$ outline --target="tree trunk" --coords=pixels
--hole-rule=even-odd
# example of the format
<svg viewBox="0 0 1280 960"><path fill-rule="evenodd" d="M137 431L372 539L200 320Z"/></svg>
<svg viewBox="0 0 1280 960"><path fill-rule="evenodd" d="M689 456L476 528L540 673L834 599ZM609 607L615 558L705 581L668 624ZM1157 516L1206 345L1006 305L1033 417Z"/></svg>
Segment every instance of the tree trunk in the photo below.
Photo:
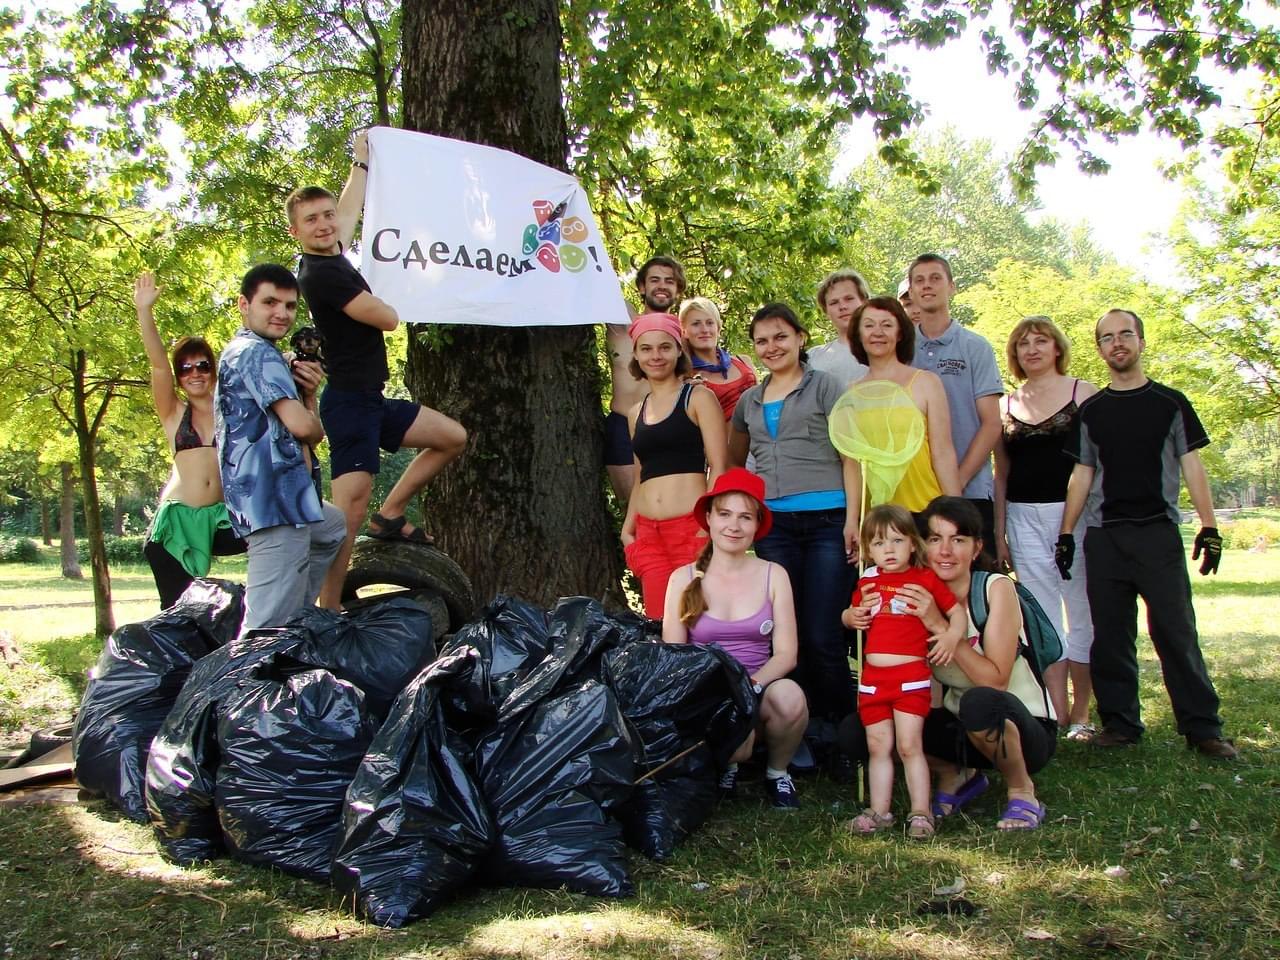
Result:
<svg viewBox="0 0 1280 960"><path fill-rule="evenodd" d="M621 556L605 502L600 371L592 327L507 328L458 326L445 330L448 346L432 348L418 332L410 330L407 384L415 397L459 420L470 433L466 453L427 489L426 524L446 551L468 572L482 601L504 591L547 605L563 595L586 594L620 604ZM406 128L504 148L557 168L566 167L567 141L560 86L560 29L558 0L408 0L403 5L403 78Z"/></svg>
<svg viewBox="0 0 1280 960"><path fill-rule="evenodd" d="M113 499L113 520L112 527L114 536L120 537L124 535L124 527L125 509L122 495L116 495Z"/></svg>
<svg viewBox="0 0 1280 960"><path fill-rule="evenodd" d="M72 464L63 462L60 467L62 477L59 525L60 549L62 576L69 579L84 579L78 561L74 524L75 510L75 496L74 469Z"/></svg>
<svg viewBox="0 0 1280 960"><path fill-rule="evenodd" d="M47 547L52 545L52 533L49 503L48 499L42 494L39 499L40 509L40 518L41 534L43 545Z"/></svg>
<svg viewBox="0 0 1280 960"><path fill-rule="evenodd" d="M75 429L79 456L83 510L90 556L95 607L95 633L104 638L114 630L110 577L107 563L100 500L96 480L96 436L112 396L112 391L108 388L91 420L89 414L85 375L87 367L87 358L84 349L77 349L73 355L74 365L73 390Z"/></svg>

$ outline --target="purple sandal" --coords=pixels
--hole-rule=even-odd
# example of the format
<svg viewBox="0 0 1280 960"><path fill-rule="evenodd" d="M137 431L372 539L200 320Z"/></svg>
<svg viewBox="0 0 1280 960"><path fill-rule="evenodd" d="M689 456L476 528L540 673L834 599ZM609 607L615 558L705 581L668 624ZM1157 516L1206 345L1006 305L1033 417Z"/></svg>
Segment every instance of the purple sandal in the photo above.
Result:
<svg viewBox="0 0 1280 960"><path fill-rule="evenodd" d="M1033 830L1039 827L1047 813L1047 808L1043 805L1017 798L1010 800L999 819L1013 821L1013 825L1003 826L998 826L998 829L1008 831Z"/></svg>
<svg viewBox="0 0 1280 960"><path fill-rule="evenodd" d="M986 776L980 772L976 772L953 794L939 790L935 793L931 806L931 810L935 818L941 818L955 813L984 793L989 788L989 782ZM950 811L945 811L941 808L944 804L950 807Z"/></svg>

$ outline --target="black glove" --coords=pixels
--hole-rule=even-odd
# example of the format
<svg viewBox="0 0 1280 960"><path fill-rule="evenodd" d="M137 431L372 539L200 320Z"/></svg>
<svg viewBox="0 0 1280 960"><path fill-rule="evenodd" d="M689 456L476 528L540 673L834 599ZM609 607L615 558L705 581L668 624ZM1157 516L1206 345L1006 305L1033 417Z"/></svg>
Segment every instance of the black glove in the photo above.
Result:
<svg viewBox="0 0 1280 960"><path fill-rule="evenodd" d="M1054 552L1054 560L1062 579L1071 580L1070 570L1073 562L1075 551L1075 542L1073 534L1060 534L1057 540Z"/></svg>
<svg viewBox="0 0 1280 960"><path fill-rule="evenodd" d="M1216 527L1202 527L1194 541L1192 560L1199 559L1202 549L1205 555L1199 570L1200 575L1205 575L1218 572L1222 551L1222 539Z"/></svg>

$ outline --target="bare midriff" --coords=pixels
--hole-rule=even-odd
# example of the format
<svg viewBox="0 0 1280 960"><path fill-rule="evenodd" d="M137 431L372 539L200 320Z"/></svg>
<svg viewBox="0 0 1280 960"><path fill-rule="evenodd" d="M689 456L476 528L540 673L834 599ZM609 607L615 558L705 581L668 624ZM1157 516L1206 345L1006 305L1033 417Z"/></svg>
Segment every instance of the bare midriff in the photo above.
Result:
<svg viewBox="0 0 1280 960"><path fill-rule="evenodd" d="M174 457L174 473L165 495L166 499L176 500L193 508L208 506L224 500L218 464L218 455L216 447L200 447L177 452Z"/></svg>
<svg viewBox="0 0 1280 960"><path fill-rule="evenodd" d="M636 512L641 516L654 520L664 520L687 515L692 511L697 499L707 491L706 475L700 474L674 474L650 479L638 485L633 494L636 505Z"/></svg>

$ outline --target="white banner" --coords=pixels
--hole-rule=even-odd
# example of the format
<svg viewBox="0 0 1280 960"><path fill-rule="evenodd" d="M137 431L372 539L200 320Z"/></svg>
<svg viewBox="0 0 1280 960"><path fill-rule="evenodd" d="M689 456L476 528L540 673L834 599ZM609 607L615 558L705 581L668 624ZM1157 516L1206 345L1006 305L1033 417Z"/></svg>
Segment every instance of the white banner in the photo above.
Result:
<svg viewBox="0 0 1280 960"><path fill-rule="evenodd" d="M629 323L617 276L600 237L584 190L573 177L508 151L430 135L381 127L369 131L370 158L362 232L362 272L375 295L394 306L403 321L506 326Z"/></svg>

